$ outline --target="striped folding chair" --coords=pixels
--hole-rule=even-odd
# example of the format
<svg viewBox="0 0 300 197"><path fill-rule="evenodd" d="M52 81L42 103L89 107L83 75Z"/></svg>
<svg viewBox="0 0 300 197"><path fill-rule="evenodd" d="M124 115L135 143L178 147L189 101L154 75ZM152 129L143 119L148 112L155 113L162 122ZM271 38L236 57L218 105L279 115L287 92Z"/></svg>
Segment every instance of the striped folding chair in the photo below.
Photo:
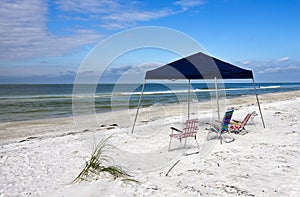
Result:
<svg viewBox="0 0 300 197"><path fill-rule="evenodd" d="M185 122L185 128L181 129L183 130L176 129L178 128L171 127L170 141L169 144L169 152L171 149L171 143L173 138L178 139L180 140L181 148L187 147L186 146L186 139L183 147L182 143L182 139L185 138L185 139L189 137L193 137L195 140L198 148L199 146L196 137L198 128L199 120L200 119L190 119ZM174 133L174 131L176 132L178 133Z"/></svg>
<svg viewBox="0 0 300 197"><path fill-rule="evenodd" d="M209 130L218 134L218 138L220 139L220 143L222 144L222 139L227 143L231 142L235 140L230 134L229 130L229 124L231 120L234 109L228 109L230 110L226 111L223 119L221 123L218 125L207 123L210 127ZM223 135L226 133L228 133L229 135L229 140ZM208 139L209 141L209 138Z"/></svg>
<svg viewBox="0 0 300 197"><path fill-rule="evenodd" d="M252 116L252 118L256 116L257 115L255 111L251 112L253 113L248 113L245 117L243 121L233 120L231 121L230 126L230 132L237 134L241 134L243 135L249 132L245 131L245 127L250 119Z"/></svg>

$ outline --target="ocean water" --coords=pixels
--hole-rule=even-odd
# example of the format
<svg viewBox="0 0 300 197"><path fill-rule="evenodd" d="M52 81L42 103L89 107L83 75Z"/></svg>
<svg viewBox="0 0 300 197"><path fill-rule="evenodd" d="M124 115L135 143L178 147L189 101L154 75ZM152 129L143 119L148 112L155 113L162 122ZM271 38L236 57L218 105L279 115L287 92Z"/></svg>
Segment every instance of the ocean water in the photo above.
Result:
<svg viewBox="0 0 300 197"><path fill-rule="evenodd" d="M89 92L84 90L90 90L91 85L80 85L81 93L73 96L73 84L67 84L2 84L0 87L0 122L6 122L58 117L69 116L73 115L72 108L72 98L76 99L76 101L84 104L87 100L94 99L95 108L98 113L114 110L119 110L133 108L137 106L141 90L141 85L135 84L99 84L94 92ZM142 106L161 105L172 103L187 102L188 96L188 86L184 83L171 83L169 84L146 84L143 97L141 104ZM219 85L221 96L226 96L228 98L254 94L252 83L227 83ZM258 94L262 94L287 91L300 90L300 83L257 83L257 90ZM214 91L208 87L212 88L214 84L192 83L191 94L192 101L207 101L214 95ZM87 113L84 109L81 114Z"/></svg>

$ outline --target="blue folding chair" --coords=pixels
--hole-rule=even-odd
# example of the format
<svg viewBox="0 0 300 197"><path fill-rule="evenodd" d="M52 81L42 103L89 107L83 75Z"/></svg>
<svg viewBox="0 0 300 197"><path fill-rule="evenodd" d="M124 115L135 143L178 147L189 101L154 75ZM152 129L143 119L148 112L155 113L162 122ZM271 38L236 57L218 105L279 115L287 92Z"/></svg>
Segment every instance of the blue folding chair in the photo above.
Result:
<svg viewBox="0 0 300 197"><path fill-rule="evenodd" d="M215 133L217 133L217 138L220 139L220 143L222 144L222 139L227 143L231 142L235 140L229 131L229 126L234 110L235 109L228 109L230 110L226 111L223 119L221 123L220 121L220 124L214 124L206 123L210 126L209 130ZM229 139L224 136L227 132L230 137L229 138ZM208 139L209 141L209 138Z"/></svg>

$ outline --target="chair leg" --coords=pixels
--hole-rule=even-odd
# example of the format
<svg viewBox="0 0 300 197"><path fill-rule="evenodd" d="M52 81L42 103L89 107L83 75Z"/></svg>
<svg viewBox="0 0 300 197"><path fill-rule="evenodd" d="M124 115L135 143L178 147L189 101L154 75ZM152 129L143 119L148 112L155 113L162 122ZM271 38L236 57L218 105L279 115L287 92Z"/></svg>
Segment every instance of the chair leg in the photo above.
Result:
<svg viewBox="0 0 300 197"><path fill-rule="evenodd" d="M186 149L187 138L186 136L184 146Z"/></svg>
<svg viewBox="0 0 300 197"><path fill-rule="evenodd" d="M184 148L182 144L182 138L178 139L180 140L181 149L183 149Z"/></svg>
<svg viewBox="0 0 300 197"><path fill-rule="evenodd" d="M222 134L222 138L223 138L225 143L229 143L234 141L235 139L229 131L228 134L229 135L231 139L230 140L226 140L224 136ZM224 133L223 132L223 134L224 134Z"/></svg>
<svg viewBox="0 0 300 197"><path fill-rule="evenodd" d="M195 139L198 149L200 149L198 142L196 138L196 137L195 135Z"/></svg>
<svg viewBox="0 0 300 197"><path fill-rule="evenodd" d="M228 141L227 139L226 141L224 137L224 139L225 143L229 143L234 141L236 139L233 138Z"/></svg>
<svg viewBox="0 0 300 197"><path fill-rule="evenodd" d="M210 131L209 131L206 138L208 142L210 140L209 135L210 137Z"/></svg>
<svg viewBox="0 0 300 197"><path fill-rule="evenodd" d="M210 134L211 133L216 133L218 137L219 133L219 129L218 131L217 129L213 127L209 127L211 128L206 130L209 130L208 134L206 138L207 138L207 141L212 140L209 138Z"/></svg>
<svg viewBox="0 0 300 197"><path fill-rule="evenodd" d="M171 145L172 137L171 137L173 133L173 129L171 127L171 131L170 138L168 151L172 150L171 149Z"/></svg>
<svg viewBox="0 0 300 197"><path fill-rule="evenodd" d="M187 149L186 144L187 138L185 138L185 144L183 147L182 138L180 138L181 150L185 151L183 153L184 156L188 155L185 153L187 153Z"/></svg>
<svg viewBox="0 0 300 197"><path fill-rule="evenodd" d="M244 135L248 133L249 132L245 130L241 131L237 134Z"/></svg>
<svg viewBox="0 0 300 197"><path fill-rule="evenodd" d="M170 137L169 146L168 151L172 150L171 149L171 145L172 137Z"/></svg>

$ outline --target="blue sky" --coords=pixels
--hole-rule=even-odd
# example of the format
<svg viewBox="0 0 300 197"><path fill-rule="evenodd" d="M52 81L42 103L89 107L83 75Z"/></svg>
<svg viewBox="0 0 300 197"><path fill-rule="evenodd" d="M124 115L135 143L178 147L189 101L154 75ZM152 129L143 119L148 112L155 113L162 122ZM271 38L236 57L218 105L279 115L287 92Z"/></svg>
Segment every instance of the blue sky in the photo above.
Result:
<svg viewBox="0 0 300 197"><path fill-rule="evenodd" d="M81 63L89 52L102 40L118 32L131 28L143 26L160 26L174 29L183 32L198 41L206 50L211 55L239 66L253 70L257 81L264 82L292 82L299 81L300 71L300 1L296 0L199 0L129 1L107 0L55 0L51 1L41 0L2 0L0 6L0 83L72 83ZM122 61L117 61L120 70L129 68L137 64L146 63L151 60L150 56L137 60L129 56ZM173 56L161 56L152 60L164 63L172 61ZM107 76L108 81L111 76Z"/></svg>

